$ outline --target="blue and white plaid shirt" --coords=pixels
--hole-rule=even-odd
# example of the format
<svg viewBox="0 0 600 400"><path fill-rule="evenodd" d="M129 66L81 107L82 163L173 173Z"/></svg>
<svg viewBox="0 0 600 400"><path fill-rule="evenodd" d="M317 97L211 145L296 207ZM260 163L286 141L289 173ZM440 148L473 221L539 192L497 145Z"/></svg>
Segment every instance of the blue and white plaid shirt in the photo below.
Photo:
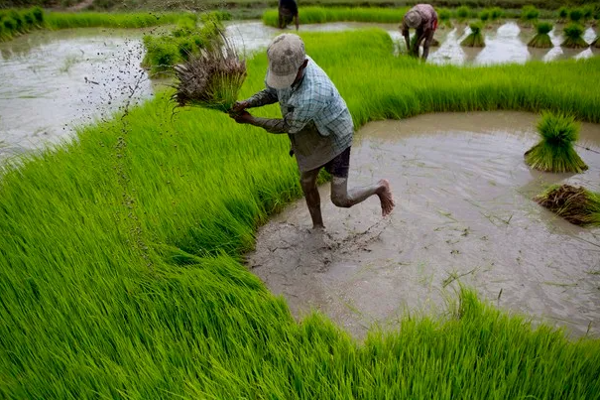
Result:
<svg viewBox="0 0 600 400"><path fill-rule="evenodd" d="M297 86L280 90L269 87L247 99L251 108L279 102L283 120L273 119L255 118L260 126L270 132L277 133L288 133L298 164L300 171L305 172L323 166L352 145L354 131L352 118L346 104L328 75L308 56L309 62L304 72L304 76Z"/></svg>

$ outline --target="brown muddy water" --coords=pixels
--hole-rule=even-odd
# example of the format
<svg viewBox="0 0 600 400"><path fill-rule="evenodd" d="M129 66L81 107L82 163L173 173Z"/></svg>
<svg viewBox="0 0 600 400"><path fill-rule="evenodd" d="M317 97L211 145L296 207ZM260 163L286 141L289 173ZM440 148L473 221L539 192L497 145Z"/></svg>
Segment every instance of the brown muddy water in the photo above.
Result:
<svg viewBox="0 0 600 400"><path fill-rule="evenodd" d="M141 39L149 30L80 29L51 32L37 32L0 44L0 82L0 137L4 144L0 151L0 155L19 154L42 146L49 143L57 143L67 137L72 137L76 126L108 118L128 101L134 104L153 95L153 86L146 73L139 67L144 53Z"/></svg>
<svg viewBox="0 0 600 400"><path fill-rule="evenodd" d="M526 315L536 323L543 321L552 325L566 327L572 336L591 335L598 336L600 331L600 229L583 229L565 222L531 200L549 184L567 182L600 192L600 125L583 124L579 145L578 152L590 168L586 173L577 175L539 173L530 169L523 161L523 153L538 141L535 131L537 116L529 113L496 112L457 114L431 114L400 121L381 121L368 124L357 135L351 158L350 186L370 184L381 178L390 179L397 206L390 217L381 219L379 201L375 197L350 209L337 208L329 201L329 186L320 187L326 232L311 232L310 216L303 200L291 205L258 231L256 251L247 255L247 265L274 293L285 297L295 315L300 316L310 309L318 309L359 339L373 324L389 330L397 328L397 321L405 312L439 314L445 312L448 299L454 299L459 282L476 289L479 294L505 310Z"/></svg>

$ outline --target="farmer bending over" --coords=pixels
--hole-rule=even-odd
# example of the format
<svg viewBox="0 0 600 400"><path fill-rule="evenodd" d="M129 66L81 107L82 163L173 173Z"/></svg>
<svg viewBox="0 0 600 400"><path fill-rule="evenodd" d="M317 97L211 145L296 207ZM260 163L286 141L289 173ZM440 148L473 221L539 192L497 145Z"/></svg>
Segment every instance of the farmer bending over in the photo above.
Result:
<svg viewBox="0 0 600 400"><path fill-rule="evenodd" d="M438 18L437 14L432 6L428 4L418 4L412 8L406 13L400 26L402 34L405 38L406 44L410 54L418 57L421 44L424 40L423 48L424 47L422 58L426 60L428 56L434 33L438 25ZM409 38L409 31L410 27L416 29L416 39L412 48L411 49Z"/></svg>
<svg viewBox="0 0 600 400"><path fill-rule="evenodd" d="M279 28L282 29L286 28L294 19L295 21L296 30L299 30L298 10L297 4L295 0L279 0L279 11L278 9L279 17Z"/></svg>
<svg viewBox="0 0 600 400"><path fill-rule="evenodd" d="M238 123L255 125L275 134L287 133L291 143L291 155L295 154L297 163L301 174L301 185L313 223L313 228L323 228L319 192L316 184L319 171L323 168L333 176L331 187L331 200L338 207L351 207L374 195L379 196L383 216L387 215L395 208L388 180L382 179L375 185L347 190L350 153L354 130L352 118L345 102L328 76L305 52L304 44L298 36L291 34L281 34L273 40L267 50L269 65L266 77L266 88L245 101L237 102L234 106L231 115ZM246 109L275 103L278 102L284 119L271 119L255 117L249 114Z"/></svg>

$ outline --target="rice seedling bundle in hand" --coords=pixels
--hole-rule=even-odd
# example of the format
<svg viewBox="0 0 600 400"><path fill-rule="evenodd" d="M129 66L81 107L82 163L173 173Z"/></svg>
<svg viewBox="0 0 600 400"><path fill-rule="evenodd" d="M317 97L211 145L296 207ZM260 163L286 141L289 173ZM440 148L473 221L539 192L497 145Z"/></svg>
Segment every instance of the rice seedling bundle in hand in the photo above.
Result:
<svg viewBox="0 0 600 400"><path fill-rule="evenodd" d="M574 224L582 226L589 225L600 225L600 194L589 191L582 187L579 188L566 184L559 186L557 185L550 188L541 195L534 198L536 202L570 222Z"/></svg>
<svg viewBox="0 0 600 400"><path fill-rule="evenodd" d="M533 168L539 170L547 172L561 173L574 172L579 173L588 169L588 167L579 156L574 149L573 143L577 141L579 134L579 125L575 122L574 117L559 113L557 114L545 112L538 124L537 128L542 140L537 144L525 153L525 162Z"/></svg>
<svg viewBox="0 0 600 400"><path fill-rule="evenodd" d="M223 42L222 46L212 46L189 58L185 63L175 66L175 71L178 81L173 99L180 106L196 106L225 112L229 112L236 101L240 90L247 75L245 60L241 59L232 43L221 33L221 37Z"/></svg>
<svg viewBox="0 0 600 400"><path fill-rule="evenodd" d="M482 24L479 22L474 22L469 25L472 32L461 42L461 46L470 47L485 47L485 42L481 31L482 29Z"/></svg>
<svg viewBox="0 0 600 400"><path fill-rule="evenodd" d="M549 35L549 33L553 27L551 23L545 22L539 22L536 26L537 33L528 44L528 46L536 48L550 48L554 46Z"/></svg>
<svg viewBox="0 0 600 400"><path fill-rule="evenodd" d="M585 48L589 46L582 37L584 30L583 26L579 24L575 23L571 23L564 28L565 39L561 46L569 48Z"/></svg>

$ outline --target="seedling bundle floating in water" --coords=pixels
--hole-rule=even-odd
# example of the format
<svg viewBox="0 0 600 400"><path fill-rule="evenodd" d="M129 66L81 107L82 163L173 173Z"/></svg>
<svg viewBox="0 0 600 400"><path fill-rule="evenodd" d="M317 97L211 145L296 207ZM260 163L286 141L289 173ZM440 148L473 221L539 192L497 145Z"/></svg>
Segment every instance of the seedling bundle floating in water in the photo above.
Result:
<svg viewBox="0 0 600 400"><path fill-rule="evenodd" d="M485 42L481 31L482 29L482 24L479 22L474 22L470 24L471 33L461 42L461 46L470 47L485 47Z"/></svg>
<svg viewBox="0 0 600 400"><path fill-rule="evenodd" d="M585 48L589 46L582 37L584 30L583 26L576 23L571 23L564 28L565 37L566 37L565 41L560 45L568 48Z"/></svg>
<svg viewBox="0 0 600 400"><path fill-rule="evenodd" d="M536 48L550 48L554 46L549 35L549 33L553 27L551 23L545 22L541 22L536 25L537 33L533 38L528 44L528 46Z"/></svg>
<svg viewBox="0 0 600 400"><path fill-rule="evenodd" d="M174 68L178 79L175 93L172 98L181 106L196 106L225 112L229 112L236 101L240 90L247 75L245 60L241 59L234 45L220 31L221 45L215 45L203 50L197 55L193 56L183 64L178 65Z"/></svg>
<svg viewBox="0 0 600 400"><path fill-rule="evenodd" d="M541 205L572 223L578 225L600 225L600 195L587 190L582 187L577 188L566 184L559 186L554 186L550 188L544 193L534 199Z"/></svg>
<svg viewBox="0 0 600 400"><path fill-rule="evenodd" d="M579 126L575 121L573 117L560 114L544 113L537 127L542 139L539 143L525 153L525 162L532 167L541 171L558 173L573 172L579 173L588 169L587 166L575 151L573 144L578 138L579 134Z"/></svg>

